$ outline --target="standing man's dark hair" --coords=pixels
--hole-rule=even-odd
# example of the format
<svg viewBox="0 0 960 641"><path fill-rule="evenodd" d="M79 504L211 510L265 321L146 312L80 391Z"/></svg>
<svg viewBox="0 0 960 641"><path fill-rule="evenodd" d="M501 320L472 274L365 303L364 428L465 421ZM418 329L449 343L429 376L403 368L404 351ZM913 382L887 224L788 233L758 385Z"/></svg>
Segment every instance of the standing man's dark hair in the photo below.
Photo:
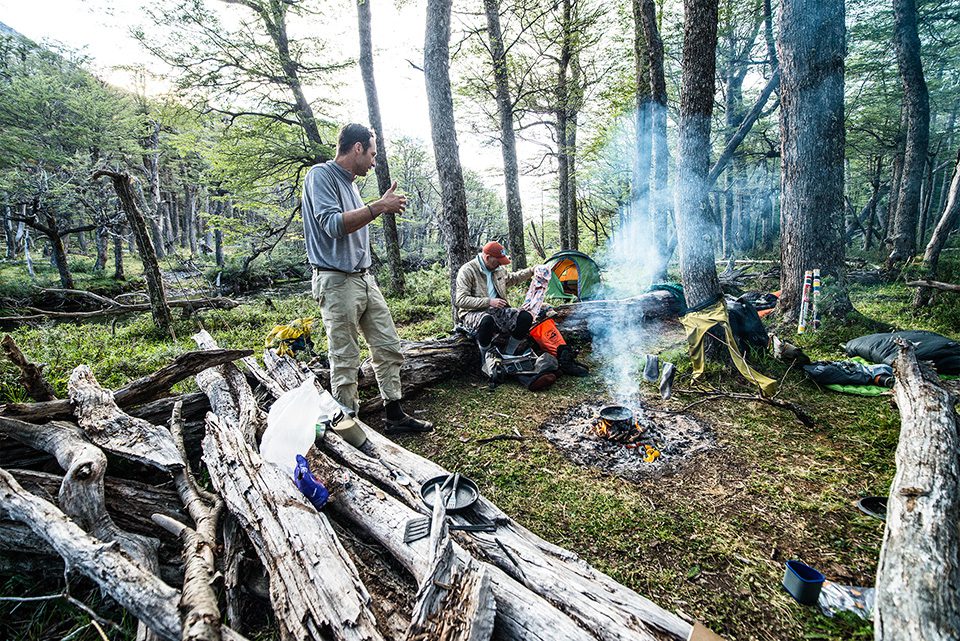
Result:
<svg viewBox="0 0 960 641"><path fill-rule="evenodd" d="M338 135L338 141L337 152L339 156L348 153L353 147L358 142L362 144L362 149L365 153L369 148L371 143L371 138L376 135L371 129L361 124L355 123L351 123L342 127Z"/></svg>

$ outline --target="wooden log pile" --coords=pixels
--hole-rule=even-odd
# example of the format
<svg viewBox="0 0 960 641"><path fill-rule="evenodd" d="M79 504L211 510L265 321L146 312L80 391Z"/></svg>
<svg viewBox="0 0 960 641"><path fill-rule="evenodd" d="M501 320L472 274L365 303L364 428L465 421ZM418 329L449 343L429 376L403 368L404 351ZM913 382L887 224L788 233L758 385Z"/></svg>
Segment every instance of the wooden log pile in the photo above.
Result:
<svg viewBox="0 0 960 641"><path fill-rule="evenodd" d="M29 469L3 469L29 457L0 453L0 567L26 572L63 565L90 578L142 623L141 639L240 639L253 632L243 614L267 604L271 621L283 639L364 640L392 639L687 640L692 624L663 609L594 568L574 554L540 539L481 496L470 518L497 524L494 532L452 531L447 525L467 524L467 517L424 508L418 493L421 482L447 472L360 423L369 440L356 449L329 430L308 453L312 469L330 487L333 500L320 512L299 492L289 472L261 459L257 445L269 406L277 396L301 384L309 372L301 364L267 351L264 365L244 358L245 372L223 358L212 337L203 331L194 338L211 360L195 375L207 404L193 396L156 400L156 388L139 395L140 407L122 406L118 394L101 388L88 367L78 366L70 381L69 416L54 420L23 403L15 417L0 412L0 435L59 463L63 476ZM405 544L404 525L413 517L431 517L431 536ZM390 561L387 572L372 573L364 560L371 549ZM193 473L203 464L211 482L204 488ZM338 407L330 394L320 389L325 410ZM170 376L154 376L160 387L167 386Z"/></svg>

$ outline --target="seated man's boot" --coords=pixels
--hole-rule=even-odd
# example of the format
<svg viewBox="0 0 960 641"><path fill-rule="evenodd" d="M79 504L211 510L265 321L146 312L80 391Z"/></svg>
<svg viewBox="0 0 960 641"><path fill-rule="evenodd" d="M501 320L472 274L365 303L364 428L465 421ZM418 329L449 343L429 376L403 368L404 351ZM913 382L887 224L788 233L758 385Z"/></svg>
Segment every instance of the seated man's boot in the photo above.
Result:
<svg viewBox="0 0 960 641"><path fill-rule="evenodd" d="M406 414L402 409L399 401L388 401L385 406L386 417L384 423L384 434L421 433L432 431L434 427L432 422L420 420Z"/></svg>
<svg viewBox="0 0 960 641"><path fill-rule="evenodd" d="M580 377L586 377L589 373L589 369L585 366L575 360L575 354L572 348L568 345L564 344L557 347L557 359L559 362L559 368L561 372L568 375Z"/></svg>

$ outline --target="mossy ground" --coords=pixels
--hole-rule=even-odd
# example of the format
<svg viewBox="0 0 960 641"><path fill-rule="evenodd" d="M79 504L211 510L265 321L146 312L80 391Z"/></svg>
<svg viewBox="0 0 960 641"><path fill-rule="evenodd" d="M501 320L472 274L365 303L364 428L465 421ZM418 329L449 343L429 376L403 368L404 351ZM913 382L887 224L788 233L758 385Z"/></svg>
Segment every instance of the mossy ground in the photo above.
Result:
<svg viewBox="0 0 960 641"><path fill-rule="evenodd" d="M872 585L884 526L858 512L853 503L862 495L885 494L893 475L900 418L888 399L847 396L820 390L799 372L769 358L759 358L756 366L784 382L780 397L798 404L814 418L816 426L808 429L789 412L761 403L703 396L691 383L680 328L665 336L668 347L661 355L678 363L680 373L672 400L663 402L652 387L643 388L643 400L652 406L693 415L714 429L718 445L670 475L635 483L571 463L540 434L540 425L577 404L606 396L605 386L597 374L584 379L563 378L547 392L534 394L509 383L491 391L479 377L457 378L432 387L409 404L437 423L434 434L400 439L403 445L473 478L492 501L543 538L574 551L591 563L664 607L701 620L728 639L870 639L872 626L852 616L828 618L793 601L780 587L785 559L799 558L843 585ZM71 369L78 363L88 363L104 385L115 387L166 364L174 354L193 348L189 336L201 323L225 346L261 349L266 332L276 323L314 313L305 282L229 311L212 311L177 321L177 342L162 339L145 315L112 323L46 324L10 332L32 360L48 363L47 374L62 395ZM854 286L852 300L862 315L899 327L931 329L956 338L960 333L960 311L948 294L915 316L910 305L912 290L902 285ZM403 339L442 335L451 325L443 289L446 274L436 271L409 276L407 298L389 300ZM857 321L850 324L827 322L819 333L781 336L802 346L813 358L842 358L841 343L866 331ZM20 638L44 638L42 612L4 606L4 618L21 622ZM0 363L0 400L25 400L12 368ZM711 370L706 384L714 389L746 392L738 381ZM526 439L476 444L478 438L516 431ZM26 587L12 579L1 586L4 594L23 593ZM95 638L92 629L75 638ZM322 333L318 332L318 351L324 348Z"/></svg>

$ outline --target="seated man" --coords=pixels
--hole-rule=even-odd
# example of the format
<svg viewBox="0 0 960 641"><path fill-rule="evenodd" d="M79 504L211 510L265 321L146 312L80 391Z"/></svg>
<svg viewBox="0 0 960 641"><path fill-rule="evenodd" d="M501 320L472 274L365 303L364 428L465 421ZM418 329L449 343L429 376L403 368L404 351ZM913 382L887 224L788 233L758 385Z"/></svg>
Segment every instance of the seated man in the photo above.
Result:
<svg viewBox="0 0 960 641"><path fill-rule="evenodd" d="M514 355L528 334L535 320L529 311L510 307L506 299L507 287L532 279L534 267L511 273L501 267L511 263L501 244L492 240L486 244L476 258L463 265L458 271L456 304L459 323L468 329L475 330L482 353L488 350L497 334L510 334L503 354ZM585 377L587 369L574 361L574 351L563 343L555 352L562 372Z"/></svg>

